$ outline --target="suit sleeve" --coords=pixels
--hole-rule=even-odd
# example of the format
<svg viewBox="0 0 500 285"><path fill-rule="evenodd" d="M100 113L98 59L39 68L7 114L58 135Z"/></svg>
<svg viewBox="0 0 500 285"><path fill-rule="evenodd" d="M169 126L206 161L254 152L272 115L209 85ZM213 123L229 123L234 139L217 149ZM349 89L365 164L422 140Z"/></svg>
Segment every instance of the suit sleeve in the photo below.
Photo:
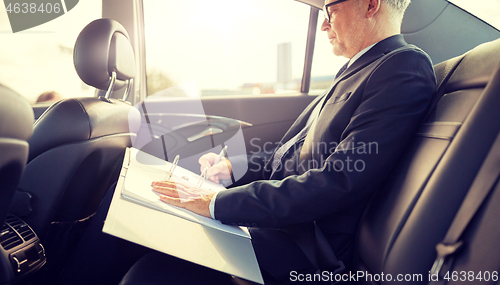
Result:
<svg viewBox="0 0 500 285"><path fill-rule="evenodd" d="M404 151L426 111L436 87L435 76L431 61L426 54L415 49L395 53L378 65L367 78L365 85L358 88L363 88L362 99L343 132L338 146L326 159L320 168L308 170L301 175L293 175L281 180L260 180L220 192L215 203L215 217L223 223L264 227L283 227L320 219L326 216L347 211L364 203L375 189L384 181ZM366 147L370 143L370 150ZM350 169L346 166L350 162Z"/></svg>
<svg viewBox="0 0 500 285"><path fill-rule="evenodd" d="M231 159L231 163L233 167L236 165L236 167L242 167L241 165L245 164L247 166L247 170L243 176L238 179L235 183L230 185L230 187L235 187L245 185L254 181L259 180L263 180L270 176L270 169L266 167L267 162L266 158L262 156L255 155L242 158L244 157L239 157L235 159Z"/></svg>

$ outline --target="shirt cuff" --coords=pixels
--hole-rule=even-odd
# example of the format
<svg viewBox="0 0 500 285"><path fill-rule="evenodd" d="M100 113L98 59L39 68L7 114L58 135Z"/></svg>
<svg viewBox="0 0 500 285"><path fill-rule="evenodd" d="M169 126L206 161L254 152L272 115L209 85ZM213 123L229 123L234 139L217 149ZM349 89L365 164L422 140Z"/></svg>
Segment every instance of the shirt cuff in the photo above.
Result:
<svg viewBox="0 0 500 285"><path fill-rule="evenodd" d="M215 202L218 192L211 198L211 200L209 206L210 216L211 214L212 219L216 220L215 216L215 212L214 214L215 208Z"/></svg>

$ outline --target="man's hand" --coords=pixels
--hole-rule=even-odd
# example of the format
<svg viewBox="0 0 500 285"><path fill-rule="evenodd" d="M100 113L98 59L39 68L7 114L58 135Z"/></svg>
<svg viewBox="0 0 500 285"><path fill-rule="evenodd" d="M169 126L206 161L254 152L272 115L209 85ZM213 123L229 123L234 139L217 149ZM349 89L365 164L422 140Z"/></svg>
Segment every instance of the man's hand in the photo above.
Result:
<svg viewBox="0 0 500 285"><path fill-rule="evenodd" d="M214 153L209 153L200 157L199 161L200 165L200 171L202 172L207 167L209 168L208 173L208 179L215 183L219 183L221 179L222 180L226 180L231 179L231 173L232 169L230 161L223 156L220 162L215 165L214 164L218 157L218 155Z"/></svg>
<svg viewBox="0 0 500 285"><path fill-rule="evenodd" d="M163 181L161 182L153 182L152 185L154 191L160 194L160 200L166 203L186 209L200 215L211 218L209 207L210 202L215 193L214 192L188 186L182 184L169 181Z"/></svg>

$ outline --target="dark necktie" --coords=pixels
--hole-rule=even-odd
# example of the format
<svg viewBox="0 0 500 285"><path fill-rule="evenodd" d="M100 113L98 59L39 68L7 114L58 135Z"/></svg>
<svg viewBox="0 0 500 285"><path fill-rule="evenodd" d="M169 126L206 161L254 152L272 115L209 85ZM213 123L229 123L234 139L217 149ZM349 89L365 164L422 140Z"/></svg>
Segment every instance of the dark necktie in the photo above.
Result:
<svg viewBox="0 0 500 285"><path fill-rule="evenodd" d="M272 171L271 178L281 164L283 156L287 154L291 147L306 137L311 127L316 120L316 117L319 115L319 111L315 118L309 120L305 127L296 135L280 147L275 153L272 166ZM349 64L349 60L345 65L341 67L341 68L336 75L335 79L341 75L347 68ZM323 99L317 104L323 105ZM313 110L312 114L316 113Z"/></svg>
<svg viewBox="0 0 500 285"><path fill-rule="evenodd" d="M338 72L335 77L335 79L339 77L348 67L350 60L347 63L346 61L346 65L345 63Z"/></svg>

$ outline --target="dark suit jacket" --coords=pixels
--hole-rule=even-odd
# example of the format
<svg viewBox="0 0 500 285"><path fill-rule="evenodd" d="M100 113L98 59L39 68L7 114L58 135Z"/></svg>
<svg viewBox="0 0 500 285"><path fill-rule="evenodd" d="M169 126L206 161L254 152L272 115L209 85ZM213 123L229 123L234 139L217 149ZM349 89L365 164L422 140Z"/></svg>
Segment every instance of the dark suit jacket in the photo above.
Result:
<svg viewBox="0 0 500 285"><path fill-rule="evenodd" d="M261 171L250 171L240 181L251 182L219 193L215 203L215 217L223 223L256 227L280 228L315 221L321 229L335 251L343 251L345 240L337 242L339 235L353 235L367 199L388 175L409 142L429 104L436 87L435 76L431 60L422 50L405 42L402 35L396 35L379 42L352 64L342 75L335 79L332 89L322 95L327 96L313 133L315 149L310 152L305 161L315 163L291 163L295 168L295 174L283 168L271 177L270 164ZM322 97L318 96L303 112L283 137L282 142L288 141L304 127L309 116Z"/></svg>

